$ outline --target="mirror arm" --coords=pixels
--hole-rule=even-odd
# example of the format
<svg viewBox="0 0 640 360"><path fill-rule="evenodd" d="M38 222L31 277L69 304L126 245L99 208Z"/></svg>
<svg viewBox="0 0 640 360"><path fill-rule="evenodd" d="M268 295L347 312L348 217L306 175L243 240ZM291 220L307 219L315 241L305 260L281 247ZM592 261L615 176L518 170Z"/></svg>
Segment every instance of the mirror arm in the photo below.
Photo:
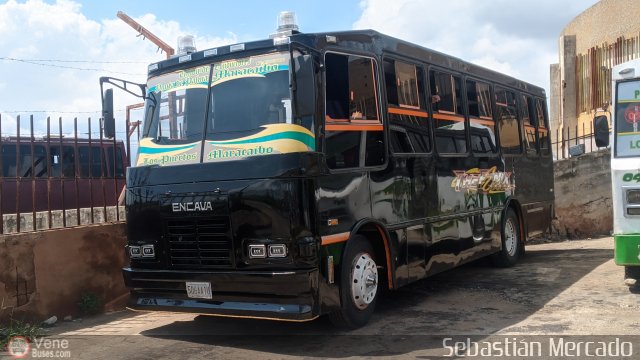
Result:
<svg viewBox="0 0 640 360"><path fill-rule="evenodd" d="M103 92L103 84L108 83L122 90L123 90L132 95L140 98L144 100L146 99L146 84L135 83L128 81L116 78L108 77L100 77L100 82L101 92ZM139 88L136 90L140 90L140 93L137 93L130 89L129 86L135 86Z"/></svg>

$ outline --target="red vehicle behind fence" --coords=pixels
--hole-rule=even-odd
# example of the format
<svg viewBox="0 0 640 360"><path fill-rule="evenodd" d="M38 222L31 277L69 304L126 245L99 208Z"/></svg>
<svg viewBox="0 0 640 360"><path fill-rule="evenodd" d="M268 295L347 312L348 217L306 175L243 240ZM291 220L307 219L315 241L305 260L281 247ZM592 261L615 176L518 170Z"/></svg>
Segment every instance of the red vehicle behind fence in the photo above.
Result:
<svg viewBox="0 0 640 360"><path fill-rule="evenodd" d="M128 162L123 142L104 139L90 139L55 137L6 137L0 139L0 201L1 205L0 214L28 213L52 210L63 210L96 207L115 206L125 183L125 172Z"/></svg>

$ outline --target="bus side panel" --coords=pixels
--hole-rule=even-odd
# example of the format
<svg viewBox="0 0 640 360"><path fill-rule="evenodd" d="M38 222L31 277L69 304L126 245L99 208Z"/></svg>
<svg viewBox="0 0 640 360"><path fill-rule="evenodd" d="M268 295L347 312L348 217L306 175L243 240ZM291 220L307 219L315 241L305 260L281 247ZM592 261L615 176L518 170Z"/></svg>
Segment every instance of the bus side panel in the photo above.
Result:
<svg viewBox="0 0 640 360"><path fill-rule="evenodd" d="M514 196L522 205L523 219L527 232L527 236L534 236L543 232L549 228L552 214L553 194L553 178L552 161L551 157L541 157L537 154L523 154L523 155L506 158L512 161L513 167L513 174L516 184Z"/></svg>
<svg viewBox="0 0 640 360"><path fill-rule="evenodd" d="M500 249L500 229L501 211L506 197L506 193L486 194L478 190L477 185L473 185L468 174L472 174L477 171L486 171L495 166L498 172L505 171L499 157L440 157L436 163L438 190L437 213L429 227L432 234L433 242L427 250L426 263L426 269L427 275L432 275L490 254Z"/></svg>
<svg viewBox="0 0 640 360"><path fill-rule="evenodd" d="M371 204L369 192L369 179L367 171L355 170L351 172L336 173L326 176L322 176L317 179L317 189L315 195L315 201L317 210L318 232L322 239L322 245L320 250L321 272L325 280L320 282L320 299L323 313L329 312L339 309L340 305L339 291L340 279L340 269L344 247L349 238L350 232L359 220L371 217ZM327 261L331 256L334 267L334 284L329 284L327 280L328 266Z"/></svg>

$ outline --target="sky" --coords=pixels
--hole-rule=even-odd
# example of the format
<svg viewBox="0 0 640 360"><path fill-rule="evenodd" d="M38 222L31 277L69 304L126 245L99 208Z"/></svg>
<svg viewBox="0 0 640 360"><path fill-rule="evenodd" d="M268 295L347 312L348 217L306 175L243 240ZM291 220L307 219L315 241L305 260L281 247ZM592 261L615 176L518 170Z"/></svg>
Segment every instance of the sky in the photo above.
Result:
<svg viewBox="0 0 640 360"><path fill-rule="evenodd" d="M43 134L46 117L63 118L63 134L73 131L73 117L79 117L81 133L88 117L100 117L100 103L99 76L110 76L137 82L145 82L147 65L165 58L155 45L139 36L133 29L115 16L118 11L123 11L176 49L178 36L189 34L194 35L199 49L267 38L275 29L278 12L287 10L295 11L301 32L318 32L357 29L373 29L507 74L543 87L549 92L549 65L558 62L558 37L563 28L576 16L598 0L331 0L318 1L288 0L263 1L249 0L236 4L225 1L97 0L9 0L0 5L0 108L2 137L16 132L16 116L24 119L33 113L36 133ZM124 134L124 108L140 100L119 91L114 91L118 134ZM21 134L28 134L29 124L21 120Z"/></svg>

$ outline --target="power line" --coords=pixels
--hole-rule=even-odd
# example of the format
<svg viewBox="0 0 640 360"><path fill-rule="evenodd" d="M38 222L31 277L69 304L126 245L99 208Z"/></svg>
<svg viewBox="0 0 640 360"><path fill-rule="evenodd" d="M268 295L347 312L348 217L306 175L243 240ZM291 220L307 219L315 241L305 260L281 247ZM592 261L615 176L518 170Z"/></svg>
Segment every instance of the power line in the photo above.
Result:
<svg viewBox="0 0 640 360"><path fill-rule="evenodd" d="M88 114L99 113L103 112L101 110L89 111L68 111L46 110L0 110L0 114L5 113L49 113L72 114ZM120 110L114 110L114 112L126 112L126 110L122 110L118 109Z"/></svg>
<svg viewBox="0 0 640 360"><path fill-rule="evenodd" d="M48 62L71 63L82 63L103 64L148 64L148 62L136 61L110 61L88 60L73 60L51 59L21 59L4 57L3 59L15 59L15 61L43 62Z"/></svg>
<svg viewBox="0 0 640 360"><path fill-rule="evenodd" d="M141 73L132 73L115 71L99 68L82 68L69 66L50 64L39 62L23 59L12 58L4 57L0 57L0 60L18 62L41 66L68 69L83 71L97 71L111 73L115 74L132 75L144 75Z"/></svg>

